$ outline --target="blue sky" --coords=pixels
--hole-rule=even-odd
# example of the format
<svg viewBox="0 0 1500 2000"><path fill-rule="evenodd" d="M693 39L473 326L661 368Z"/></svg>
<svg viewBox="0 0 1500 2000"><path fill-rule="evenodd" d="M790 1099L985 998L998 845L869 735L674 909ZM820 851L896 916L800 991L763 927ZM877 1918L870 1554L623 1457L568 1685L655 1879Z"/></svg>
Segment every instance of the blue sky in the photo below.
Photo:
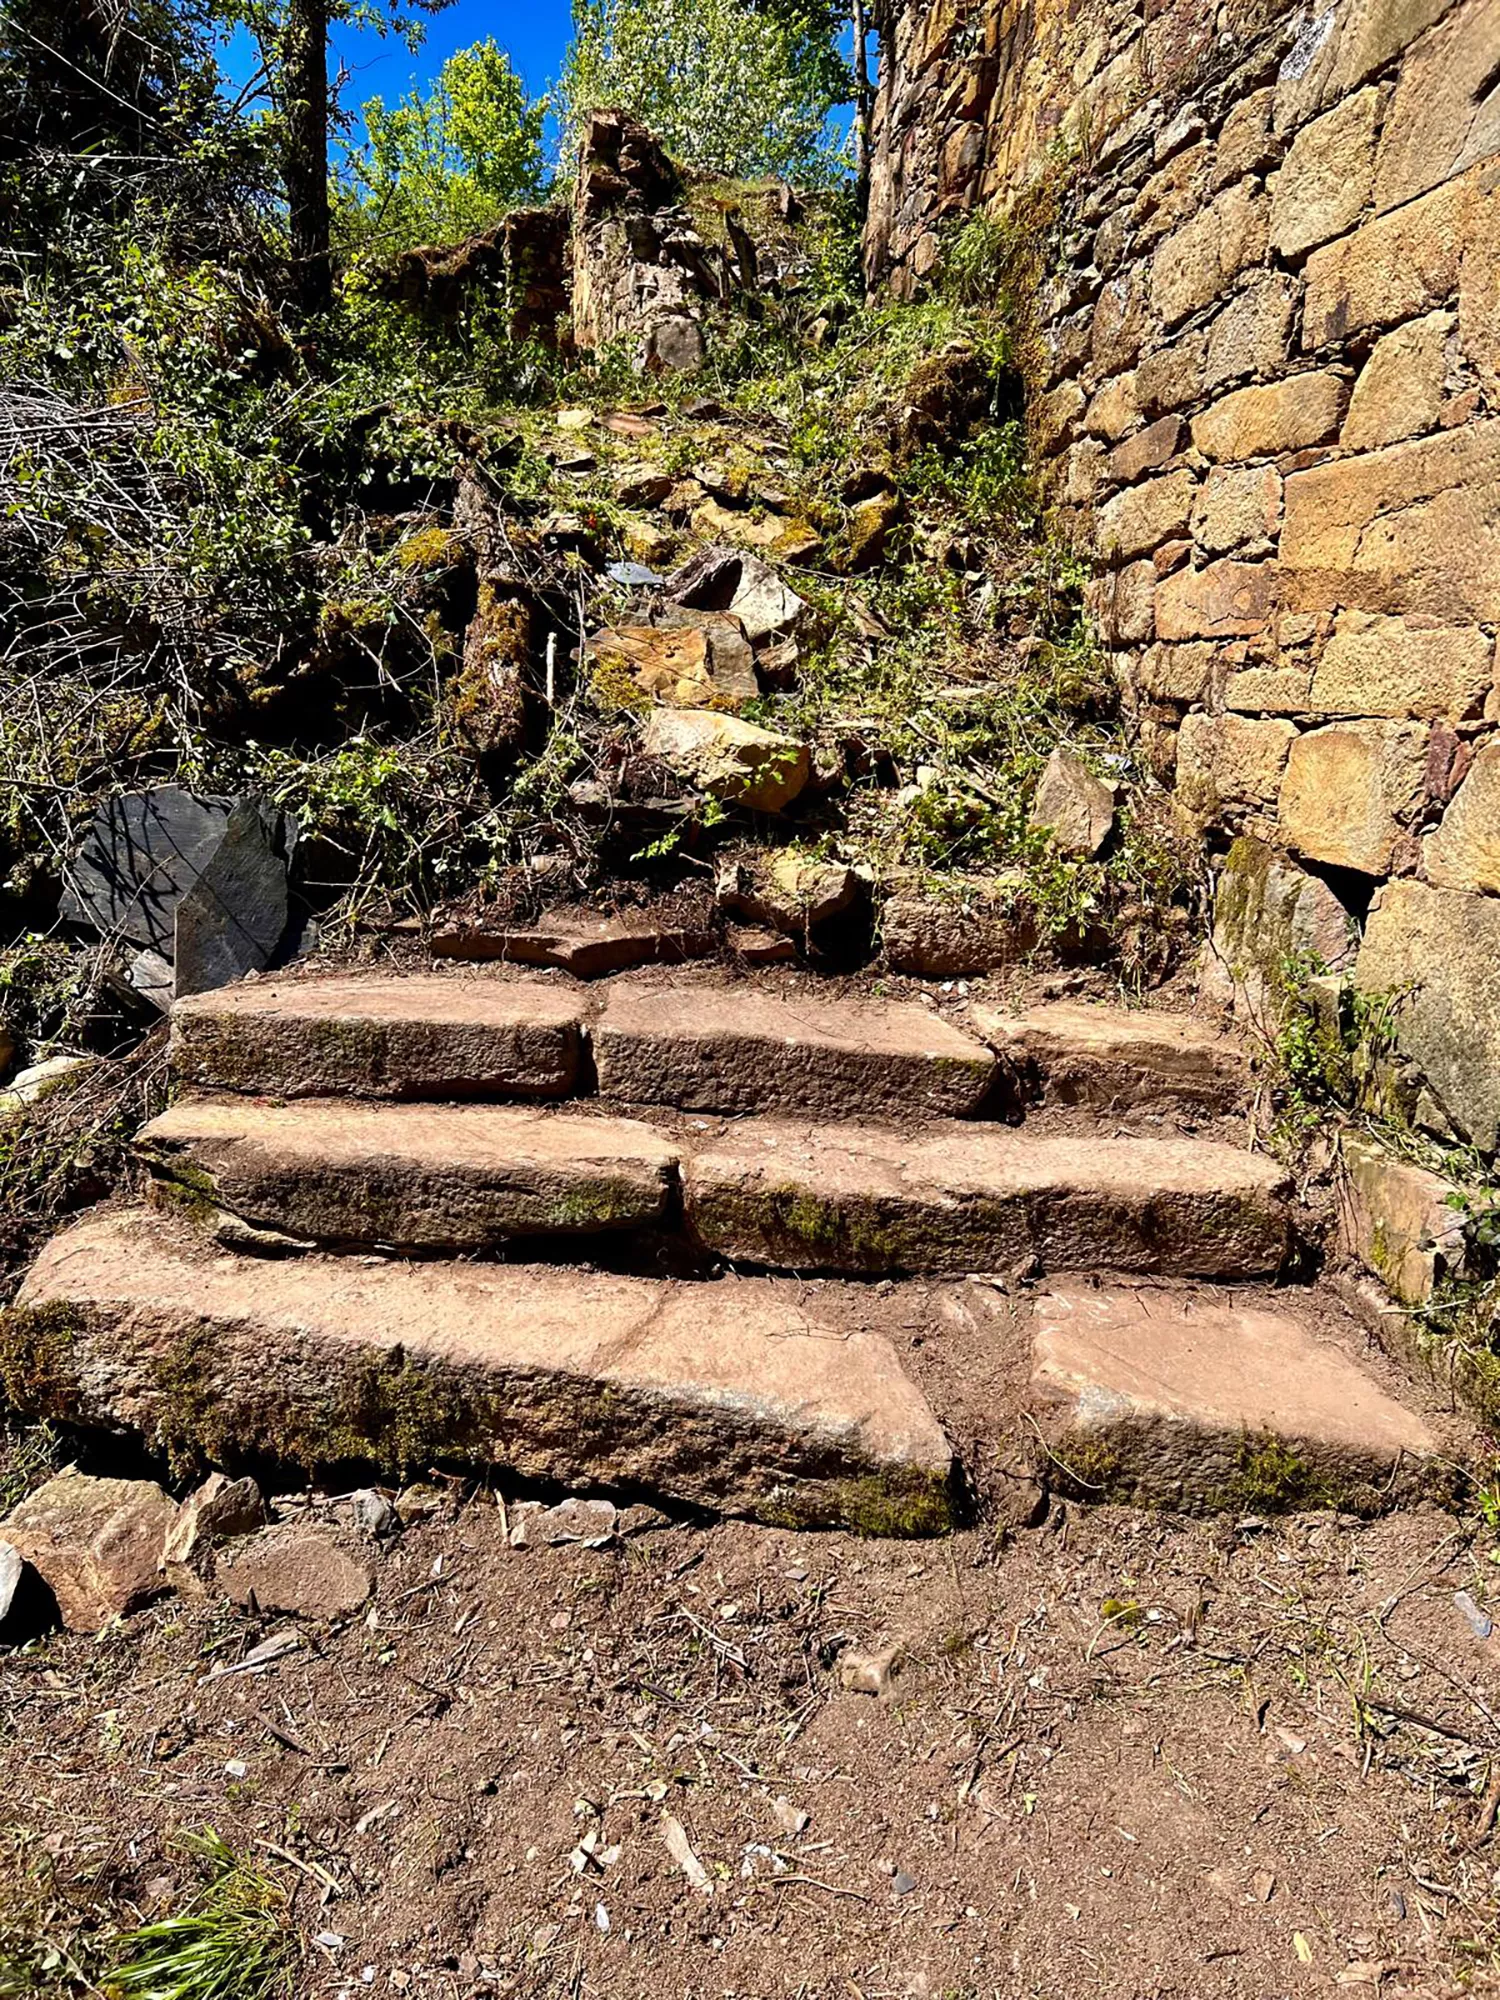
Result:
<svg viewBox="0 0 1500 2000"><path fill-rule="evenodd" d="M521 0L521 4L496 4L496 0L457 0L455 4L425 22L425 41L414 56L401 39L340 26L332 32L333 56L349 73L340 98L345 107L357 114L362 103L377 95L393 102L414 87L427 85L453 51L490 36L504 48L533 96L540 95L557 79L571 34L571 0ZM232 85L242 84L253 68L253 55L247 38L239 36L223 58L223 67Z"/></svg>

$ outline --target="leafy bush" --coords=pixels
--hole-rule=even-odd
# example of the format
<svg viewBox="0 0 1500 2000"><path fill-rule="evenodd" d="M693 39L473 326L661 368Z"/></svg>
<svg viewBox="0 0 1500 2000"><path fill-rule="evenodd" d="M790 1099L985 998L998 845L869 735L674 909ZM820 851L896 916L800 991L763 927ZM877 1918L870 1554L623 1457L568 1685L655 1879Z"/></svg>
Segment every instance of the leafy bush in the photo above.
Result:
<svg viewBox="0 0 1500 2000"><path fill-rule="evenodd" d="M362 107L368 141L349 153L339 212L351 248L393 251L418 243L458 241L491 227L513 207L541 197L547 180L542 142L547 100L530 100L525 85L493 38L456 52L443 65L430 92L414 92L390 107L377 97Z"/></svg>
<svg viewBox="0 0 1500 2000"><path fill-rule="evenodd" d="M624 108L648 125L671 153L696 166L738 176L777 175L814 186L837 178L844 171L832 125L833 106L849 89L831 52L830 22L802 9L747 5L745 0L575 0L575 34L563 76L564 125L568 150L588 110L606 106Z"/></svg>

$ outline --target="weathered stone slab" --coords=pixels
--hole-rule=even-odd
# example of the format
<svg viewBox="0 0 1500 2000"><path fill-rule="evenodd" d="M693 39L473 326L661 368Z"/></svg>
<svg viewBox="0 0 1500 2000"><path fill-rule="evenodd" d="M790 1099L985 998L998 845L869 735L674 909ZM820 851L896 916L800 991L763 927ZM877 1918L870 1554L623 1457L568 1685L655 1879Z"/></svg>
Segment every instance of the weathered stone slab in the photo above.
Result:
<svg viewBox="0 0 1500 2000"><path fill-rule="evenodd" d="M300 1467L498 1466L571 1485L620 1486L779 1523L841 1524L883 1534L941 1531L951 1521L951 1447L883 1333L846 1331L801 1308L782 1286L750 1281L681 1285L552 1266L379 1262L313 1256L248 1265L147 1214L119 1212L79 1223L46 1246L2 1328L0 1373L10 1394L30 1383L25 1407L115 1428L226 1464L262 1456Z"/></svg>
<svg viewBox="0 0 1500 2000"><path fill-rule="evenodd" d="M1293 375L1280 382L1238 390L1225 397L1192 421L1193 446L1211 460L1229 463L1281 455L1328 442L1337 437L1350 398L1347 383L1327 370Z"/></svg>
<svg viewBox="0 0 1500 2000"><path fill-rule="evenodd" d="M1429 730L1420 724L1368 720L1327 726L1299 736L1291 747L1279 802L1280 827L1290 847L1310 859L1380 877L1390 869L1396 844L1422 797Z"/></svg>
<svg viewBox="0 0 1500 2000"><path fill-rule="evenodd" d="M1325 882L1261 840L1243 836L1232 844L1217 881L1211 943L1199 964L1200 987L1208 998L1236 1005L1262 1024L1277 1014L1286 1002L1285 969L1290 961L1312 962L1335 973L1352 965L1357 941L1356 920Z"/></svg>
<svg viewBox="0 0 1500 2000"><path fill-rule="evenodd" d="M327 1622L357 1615L372 1593L374 1578L370 1564L347 1551L332 1537L301 1526L268 1528L244 1541L216 1570L216 1583L235 1604L265 1613L299 1616Z"/></svg>
<svg viewBox="0 0 1500 2000"><path fill-rule="evenodd" d="M1483 632L1471 626L1427 628L1401 619L1348 613L1327 642L1313 674L1307 712L1334 715L1461 720L1479 715L1493 681L1493 645Z"/></svg>
<svg viewBox="0 0 1500 2000"><path fill-rule="evenodd" d="M103 1479L67 1472L45 1483L22 1501L0 1525L0 1537L37 1571L54 1595L64 1624L71 1630L94 1633L114 1619L144 1606L167 1587L160 1573L163 1549L178 1512L175 1504L158 1484L147 1480ZM66 1418L71 1412L61 1407L54 1414Z"/></svg>
<svg viewBox="0 0 1500 2000"><path fill-rule="evenodd" d="M1164 240L1155 254L1151 275L1151 304L1169 329L1222 294L1242 267L1262 260L1266 250L1269 203L1249 178L1226 190L1189 222Z"/></svg>
<svg viewBox="0 0 1500 2000"><path fill-rule="evenodd" d="M429 942L434 957L450 961L491 962L558 967L580 978L595 978L648 964L676 964L714 955L720 942L711 930L627 911L614 915L558 914L529 927L490 926L481 922L455 925L433 933Z"/></svg>
<svg viewBox="0 0 1500 2000"><path fill-rule="evenodd" d="M579 1082L584 1011L577 995L558 982L426 976L403 978L372 976L297 981L259 980L182 1000L173 1010L171 1052L177 1077L204 1087L278 1096L352 1095L394 1098L567 1095Z"/></svg>
<svg viewBox="0 0 1500 2000"><path fill-rule="evenodd" d="M972 1009L976 1029L1018 1081L1024 1095L1039 1094L1048 1101L1115 1110L1168 1103L1221 1112L1241 1107L1254 1087L1253 1062L1243 1042L1211 1021L1187 1014L1052 1001L1013 1014L986 1003L976 1003Z"/></svg>
<svg viewBox="0 0 1500 2000"><path fill-rule="evenodd" d="M751 987L617 988L613 989L592 1034L601 1094L618 1102L671 1104L688 1109L728 1112L802 1108L829 1115L962 1116L976 1111L992 1081L995 1064L990 1051L925 1007L907 1003L774 996Z"/></svg>
<svg viewBox="0 0 1500 2000"><path fill-rule="evenodd" d="M1381 337L1356 382L1341 440L1351 450L1374 449L1438 429L1445 400L1449 344L1457 323L1453 313L1438 310Z"/></svg>
<svg viewBox="0 0 1500 2000"><path fill-rule="evenodd" d="M1426 614L1449 624L1500 620L1500 417L1429 439L1411 441L1295 474L1287 480L1280 554L1286 603L1290 609L1308 611L1347 607L1385 613Z"/></svg>
<svg viewBox="0 0 1500 2000"><path fill-rule="evenodd" d="M1187 532L1197 486L1196 476L1190 471L1172 472L1123 491L1099 510L1096 534L1098 550L1105 559L1120 560L1152 552L1163 541Z"/></svg>
<svg viewBox="0 0 1500 2000"><path fill-rule="evenodd" d="M1477 195L1468 181L1453 181L1312 253L1305 268L1307 284L1303 320L1303 347L1309 351L1342 343L1349 335L1371 327L1386 327L1447 304L1457 290L1461 255Z"/></svg>
<svg viewBox="0 0 1500 2000"><path fill-rule="evenodd" d="M1465 1250L1463 1216L1448 1202L1455 1185L1407 1160L1400 1159L1365 1136L1346 1131L1339 1142L1347 1177L1340 1205L1340 1236L1345 1250L1381 1279L1393 1296L1407 1305L1425 1304L1440 1277L1461 1274Z"/></svg>
<svg viewBox="0 0 1500 2000"><path fill-rule="evenodd" d="M1487 1153L1495 1151L1500 1126L1500 900L1398 878L1381 887L1372 906L1354 972L1355 984L1363 992L1402 997L1393 1019L1400 1052L1424 1071L1431 1093L1457 1132Z"/></svg>
<svg viewBox="0 0 1500 2000"><path fill-rule="evenodd" d="M1445 811L1441 824L1423 843L1423 864L1428 881L1439 887L1500 894L1500 739L1490 739L1477 751L1472 765Z"/></svg>
<svg viewBox="0 0 1500 2000"><path fill-rule="evenodd" d="M660 1224L676 1192L677 1147L647 1126L633 1121L518 1106L379 1104L317 1099L284 1107L240 1098L179 1102L141 1131L136 1146L157 1175L160 1196L212 1221L223 1210L241 1223L316 1244L381 1245L404 1251L482 1252L518 1235L582 1234Z"/></svg>
<svg viewBox="0 0 1500 2000"><path fill-rule="evenodd" d="M1274 562L1246 562L1223 558L1200 570L1182 569L1164 579L1155 594L1156 634L1160 640L1215 639L1256 635L1267 627L1277 607L1282 579Z"/></svg>
<svg viewBox="0 0 1500 2000"><path fill-rule="evenodd" d="M1384 96L1380 89L1368 86L1300 130L1272 187L1270 243L1273 250L1289 258L1343 233L1357 221L1368 199L1374 167L1375 143Z"/></svg>
<svg viewBox="0 0 1500 2000"><path fill-rule="evenodd" d="M688 1224L707 1247L729 1257L791 1270L878 1271L1006 1270L1035 1258L1048 1269L1112 1269L1217 1276L1260 1274L1278 1269L1290 1247L1283 1172L1273 1161L1205 1141L1045 1136L1000 1126L955 1125L911 1137L888 1128L866 1125L812 1127L790 1121L754 1120L698 1147L684 1169Z"/></svg>
<svg viewBox="0 0 1500 2000"><path fill-rule="evenodd" d="M731 716L701 709L654 709L646 721L641 747L691 785L713 797L757 811L779 812L803 790L810 772L810 754L806 744Z"/></svg>
<svg viewBox="0 0 1500 2000"><path fill-rule="evenodd" d="M1037 1301L1033 1324L1032 1403L1054 1463L1084 1496L1199 1509L1248 1511L1331 1506L1374 1513L1420 1489L1440 1446L1427 1423L1385 1394L1338 1345L1317 1335L1293 1311L1240 1302L1221 1291L1124 1286L1097 1287L1078 1281L1054 1284Z"/></svg>
<svg viewBox="0 0 1500 2000"><path fill-rule="evenodd" d="M1384 123L1375 184L1375 205L1382 210L1396 207L1500 152L1500 91L1496 87L1497 25L1490 0L1478 0L1478 4L1457 8L1437 31L1414 45L1403 62L1400 79Z"/></svg>
<svg viewBox="0 0 1500 2000"><path fill-rule="evenodd" d="M1267 805L1274 802L1297 730L1291 723L1280 720L1255 720L1239 715L1215 716L1197 711L1185 717L1180 734L1177 772L1179 797L1188 809L1207 821L1227 807Z"/></svg>

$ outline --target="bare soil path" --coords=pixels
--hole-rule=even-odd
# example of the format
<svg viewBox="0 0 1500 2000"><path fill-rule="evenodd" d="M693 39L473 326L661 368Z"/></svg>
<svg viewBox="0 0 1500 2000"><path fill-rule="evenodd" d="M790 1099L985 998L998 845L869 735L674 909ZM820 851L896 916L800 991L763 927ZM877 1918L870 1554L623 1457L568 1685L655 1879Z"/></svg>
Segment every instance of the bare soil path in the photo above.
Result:
<svg viewBox="0 0 1500 2000"><path fill-rule="evenodd" d="M293 1915L309 1939L299 1993L553 1996L878 2000L879 1995L1154 2000L1361 1991L1386 1995L1485 1990L1500 1940L1494 1819L1500 1783L1500 1633L1483 1641L1453 1595L1500 1596L1500 1549L1485 1523L1420 1509L1370 1524L1325 1514L1206 1523L1054 1503L1043 1526L1009 1537L984 1527L938 1543L904 1544L722 1524L669 1523L604 1547L511 1548L496 1497L455 1491L380 1547L376 1598L363 1619L333 1629L172 1599L93 1640L59 1635L0 1661L0 1909L51 1933L170 1907L192 1877L172 1838L208 1823L294 1885ZM849 1687L848 1656L895 1648L885 1692ZM262 1671L225 1672L265 1638L290 1631L299 1642Z"/></svg>

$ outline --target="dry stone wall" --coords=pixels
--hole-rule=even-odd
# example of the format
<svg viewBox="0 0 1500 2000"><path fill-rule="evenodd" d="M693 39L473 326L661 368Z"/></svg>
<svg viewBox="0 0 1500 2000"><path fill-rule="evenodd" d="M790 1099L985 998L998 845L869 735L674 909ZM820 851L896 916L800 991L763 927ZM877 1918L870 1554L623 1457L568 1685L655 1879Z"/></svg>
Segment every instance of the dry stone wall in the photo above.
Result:
<svg viewBox="0 0 1500 2000"><path fill-rule="evenodd" d="M978 207L1024 214L1019 197L1042 182L1056 190L1062 218L1041 297L1031 419L1061 528L1096 561L1093 606L1152 767L1214 838L1273 849L1281 872L1306 865L1344 900L1362 931L1355 980L1412 987L1399 1019L1423 1121L1494 1149L1500 1115L1500 298L1500 0L1344 0L1300 8L1279 0L915 0L888 20L866 252L869 281L910 296L941 263L943 231Z"/></svg>

